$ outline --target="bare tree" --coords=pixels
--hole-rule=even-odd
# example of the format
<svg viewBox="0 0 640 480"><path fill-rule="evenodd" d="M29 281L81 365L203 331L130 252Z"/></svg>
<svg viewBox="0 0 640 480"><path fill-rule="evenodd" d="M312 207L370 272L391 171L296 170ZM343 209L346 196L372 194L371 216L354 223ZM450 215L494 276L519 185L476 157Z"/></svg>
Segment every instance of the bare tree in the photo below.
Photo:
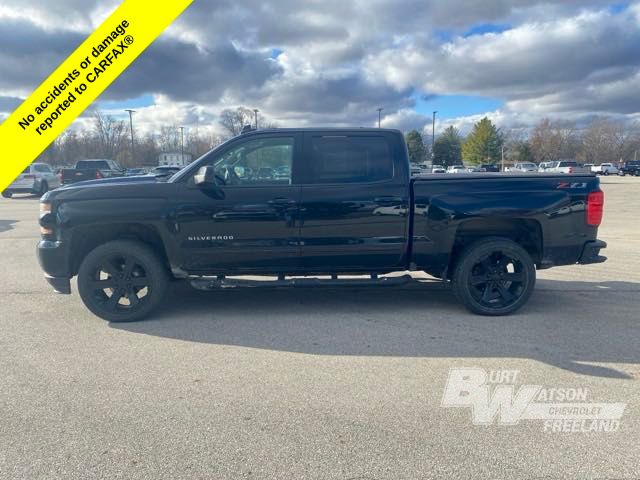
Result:
<svg viewBox="0 0 640 480"><path fill-rule="evenodd" d="M246 107L239 107L235 109L224 109L220 115L220 123L224 129L228 132L230 136L235 136L240 134L245 125L252 125L254 122L254 112Z"/></svg>
<svg viewBox="0 0 640 480"><path fill-rule="evenodd" d="M127 139L126 135L127 131L125 122L115 119L96 110L94 113L94 134L97 145L96 152L99 157L110 159L121 159L123 151L127 144Z"/></svg>
<svg viewBox="0 0 640 480"><path fill-rule="evenodd" d="M574 124L569 122L552 122L547 117L537 124L530 136L529 141L534 156L537 162L554 161L562 159L571 159L576 158L580 148L581 138Z"/></svg>

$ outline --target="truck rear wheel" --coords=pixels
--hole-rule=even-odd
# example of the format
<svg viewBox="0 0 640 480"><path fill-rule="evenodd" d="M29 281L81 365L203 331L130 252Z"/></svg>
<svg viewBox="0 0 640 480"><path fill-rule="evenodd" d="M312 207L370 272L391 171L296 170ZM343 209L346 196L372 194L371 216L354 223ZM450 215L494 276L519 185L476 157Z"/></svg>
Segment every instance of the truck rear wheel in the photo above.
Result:
<svg viewBox="0 0 640 480"><path fill-rule="evenodd" d="M162 262L152 250L143 244L133 241L112 241L99 246L90 252L83 261L78 272L78 289L83 302L90 311L99 317L112 322L127 322L139 320L147 316L162 303L167 288L169 276Z"/></svg>
<svg viewBox="0 0 640 480"><path fill-rule="evenodd" d="M535 266L528 252L517 243L509 239L495 237L477 241L463 251L454 269L452 283L454 292L467 309L476 314L498 316L513 313L523 306L529 299L535 286L536 274Z"/></svg>

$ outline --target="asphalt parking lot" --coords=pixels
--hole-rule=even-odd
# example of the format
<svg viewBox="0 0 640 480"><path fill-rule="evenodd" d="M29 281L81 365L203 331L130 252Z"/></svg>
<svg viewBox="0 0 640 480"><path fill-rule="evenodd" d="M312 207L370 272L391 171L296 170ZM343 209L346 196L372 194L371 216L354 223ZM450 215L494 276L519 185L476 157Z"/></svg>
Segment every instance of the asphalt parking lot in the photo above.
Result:
<svg viewBox="0 0 640 480"><path fill-rule="evenodd" d="M0 200L0 306L0 478L24 479L87 478L159 479L282 478L290 479L551 478L640 479L640 230L640 177L603 178L606 203L600 238L608 242L608 262L599 265L566 267L539 272L539 284L529 304L517 315L497 319L467 314L447 289L435 282L415 283L402 288L245 290L205 293L177 284L162 312L151 320L130 324L110 324L90 315L76 295L55 295L43 279L34 252L38 236L38 200L32 196ZM523 420L514 425L474 425L469 408L442 408L441 401L451 367L474 367L490 370L518 370L522 383L587 389L589 401L627 403L616 432L546 432L541 421Z"/></svg>

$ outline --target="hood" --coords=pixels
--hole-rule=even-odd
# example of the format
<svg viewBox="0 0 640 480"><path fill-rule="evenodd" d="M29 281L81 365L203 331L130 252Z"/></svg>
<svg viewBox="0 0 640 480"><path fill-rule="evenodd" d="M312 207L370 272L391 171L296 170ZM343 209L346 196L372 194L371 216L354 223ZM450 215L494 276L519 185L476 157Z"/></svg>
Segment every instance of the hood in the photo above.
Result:
<svg viewBox="0 0 640 480"><path fill-rule="evenodd" d="M157 180L153 175L142 175L138 176L118 177L84 181L66 185L48 192L42 197L42 201L87 200L93 199L116 198L145 198L163 196L167 189L171 184Z"/></svg>
<svg viewBox="0 0 640 480"><path fill-rule="evenodd" d="M60 188L65 189L79 187L88 187L119 184L126 184L153 183L157 181L156 177L152 175L138 175L134 176L113 177L93 180L88 180L65 185Z"/></svg>

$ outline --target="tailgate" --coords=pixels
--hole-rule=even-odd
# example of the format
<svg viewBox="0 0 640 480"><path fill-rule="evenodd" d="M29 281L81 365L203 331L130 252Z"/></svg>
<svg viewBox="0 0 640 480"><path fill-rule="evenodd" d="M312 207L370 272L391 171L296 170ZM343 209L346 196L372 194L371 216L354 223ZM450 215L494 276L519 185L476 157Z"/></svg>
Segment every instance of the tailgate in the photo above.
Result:
<svg viewBox="0 0 640 480"><path fill-rule="evenodd" d="M96 177L96 171L94 170L63 169L62 172L62 183L64 184L80 182L81 181L95 179Z"/></svg>

